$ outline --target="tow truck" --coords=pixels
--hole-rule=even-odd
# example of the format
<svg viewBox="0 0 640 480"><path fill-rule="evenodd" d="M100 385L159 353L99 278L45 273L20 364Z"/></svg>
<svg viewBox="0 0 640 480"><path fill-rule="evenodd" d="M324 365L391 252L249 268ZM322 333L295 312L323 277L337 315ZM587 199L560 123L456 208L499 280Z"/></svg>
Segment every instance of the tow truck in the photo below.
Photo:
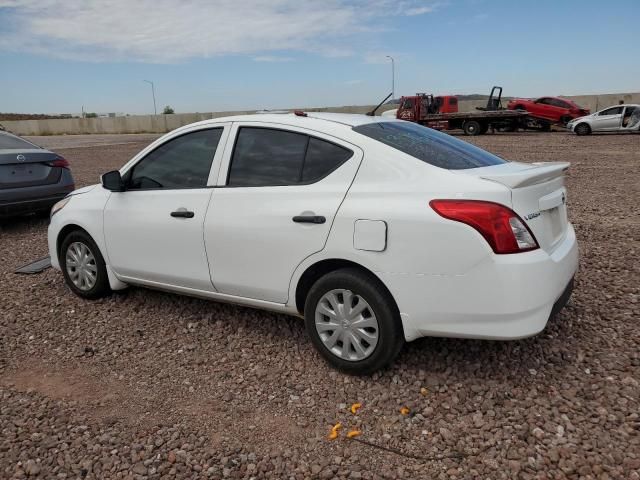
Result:
<svg viewBox="0 0 640 480"><path fill-rule="evenodd" d="M501 101L502 87L494 86L485 107L477 107L477 111L471 112L458 112L458 96L450 95L435 96L431 94L419 93L413 96L403 96L400 100L400 106L395 112L395 117L402 120L414 122L432 128L440 130L448 130L461 129L467 135L476 135L485 134L489 130L514 131L520 128L527 128L528 122L528 115L526 111L504 109ZM392 111L384 112L385 116L393 115Z"/></svg>

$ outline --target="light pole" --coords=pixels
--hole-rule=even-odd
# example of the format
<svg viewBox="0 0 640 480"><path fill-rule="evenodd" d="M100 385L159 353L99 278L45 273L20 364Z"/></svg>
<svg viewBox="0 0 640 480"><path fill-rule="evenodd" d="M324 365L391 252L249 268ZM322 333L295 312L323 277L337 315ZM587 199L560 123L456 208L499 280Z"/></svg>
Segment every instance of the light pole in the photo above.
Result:
<svg viewBox="0 0 640 480"><path fill-rule="evenodd" d="M392 100L395 100L395 65L394 58L389 55L385 56L391 60L392 72Z"/></svg>
<svg viewBox="0 0 640 480"><path fill-rule="evenodd" d="M154 106L154 114L157 115L156 105L155 94L154 84L153 81L146 80L142 80L145 82L150 84L152 89L153 102Z"/></svg>

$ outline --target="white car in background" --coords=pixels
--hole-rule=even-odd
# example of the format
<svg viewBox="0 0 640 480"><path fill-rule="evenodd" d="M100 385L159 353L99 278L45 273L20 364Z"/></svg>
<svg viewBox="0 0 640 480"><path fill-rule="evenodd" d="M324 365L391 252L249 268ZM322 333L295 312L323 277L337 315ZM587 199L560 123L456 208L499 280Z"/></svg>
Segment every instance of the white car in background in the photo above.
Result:
<svg viewBox="0 0 640 480"><path fill-rule="evenodd" d="M622 104L601 110L592 114L574 119L567 123L566 128L578 135L587 135L596 132L640 132L640 105L636 104Z"/></svg>
<svg viewBox="0 0 640 480"><path fill-rule="evenodd" d="M96 298L132 284L305 317L308 334L323 357L344 372L366 374L385 366L395 358L404 343L426 335L512 340L538 334L569 298L579 257L575 233L568 221L564 175L569 163L511 163L454 137L409 122L358 115L297 112L293 114L262 114L213 119L178 128L148 146L120 169L102 175L101 183L78 190L53 207L48 239L52 265L61 270L70 289L83 298Z"/></svg>

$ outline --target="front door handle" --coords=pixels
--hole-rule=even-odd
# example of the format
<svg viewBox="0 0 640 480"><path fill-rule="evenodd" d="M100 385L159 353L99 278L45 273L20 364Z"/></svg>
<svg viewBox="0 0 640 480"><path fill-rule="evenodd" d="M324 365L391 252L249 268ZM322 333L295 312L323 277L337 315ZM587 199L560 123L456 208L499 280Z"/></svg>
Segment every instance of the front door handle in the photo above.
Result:
<svg viewBox="0 0 640 480"><path fill-rule="evenodd" d="M194 212L186 210L187 209L181 208L177 210L170 213L171 217L182 218L193 218L194 216Z"/></svg>
<svg viewBox="0 0 640 480"><path fill-rule="evenodd" d="M293 222L298 223L304 223L323 224L326 222L326 218L324 216L306 215L301 215L299 216L295 216L292 218Z"/></svg>

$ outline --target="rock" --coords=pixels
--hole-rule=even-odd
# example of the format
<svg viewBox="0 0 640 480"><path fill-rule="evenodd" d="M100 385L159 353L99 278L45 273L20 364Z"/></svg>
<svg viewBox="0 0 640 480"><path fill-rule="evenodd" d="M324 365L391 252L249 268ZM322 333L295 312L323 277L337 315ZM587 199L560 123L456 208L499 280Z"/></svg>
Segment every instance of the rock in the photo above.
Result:
<svg viewBox="0 0 640 480"><path fill-rule="evenodd" d="M37 476L41 471L41 469L40 464L35 461L30 459L25 463L24 468L25 473L29 476Z"/></svg>
<svg viewBox="0 0 640 480"><path fill-rule="evenodd" d="M132 469L132 472L138 475L146 475L147 473L147 467L143 465L145 464L140 463L136 463Z"/></svg>

